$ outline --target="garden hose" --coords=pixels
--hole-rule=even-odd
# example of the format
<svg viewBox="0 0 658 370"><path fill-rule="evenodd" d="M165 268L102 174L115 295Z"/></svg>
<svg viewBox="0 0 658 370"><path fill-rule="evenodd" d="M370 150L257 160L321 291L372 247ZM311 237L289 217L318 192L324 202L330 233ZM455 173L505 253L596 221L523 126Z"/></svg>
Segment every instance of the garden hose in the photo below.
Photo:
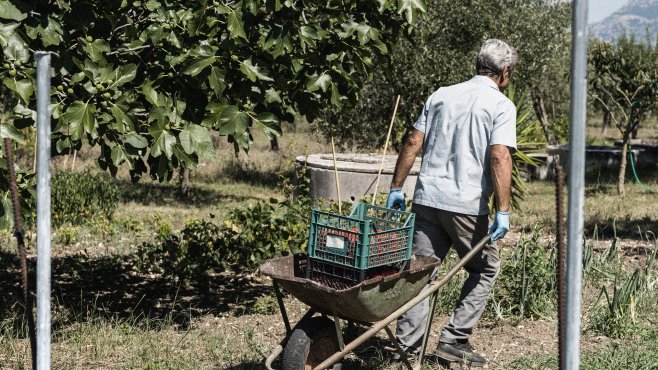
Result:
<svg viewBox="0 0 658 370"><path fill-rule="evenodd" d="M629 156L631 167L634 177L636 181L645 192L654 195L658 195L658 191L649 188L640 180L635 167L635 161L632 149L630 142L626 144ZM632 120L635 112L635 108L644 98L636 99L632 101L631 105L630 120ZM658 80L654 80L653 85L655 86Z"/></svg>
<svg viewBox="0 0 658 370"><path fill-rule="evenodd" d="M635 163L633 152L630 143L627 143L627 145L629 156L632 171L634 175L634 177L636 181L645 192L655 195L658 195L658 191L653 190L648 187L643 183L640 180L635 167Z"/></svg>

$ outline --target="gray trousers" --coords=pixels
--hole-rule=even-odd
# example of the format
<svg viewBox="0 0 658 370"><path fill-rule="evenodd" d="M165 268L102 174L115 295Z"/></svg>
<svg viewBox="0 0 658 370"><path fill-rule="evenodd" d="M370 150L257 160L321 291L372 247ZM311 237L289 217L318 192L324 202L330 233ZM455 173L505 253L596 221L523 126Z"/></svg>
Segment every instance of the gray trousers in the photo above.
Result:
<svg viewBox="0 0 658 370"><path fill-rule="evenodd" d="M457 254L461 258L488 233L488 215L474 216L466 215L425 206L414 204L413 211L416 215L413 245L413 252L422 255L435 256L443 261L452 246L456 249ZM439 341L451 343L468 338L484 310L490 293L498 273L500 264L498 251L495 246L485 246L482 252L465 265L468 277L463 286L455 309L448 323L444 325ZM408 351L415 351L421 346L429 310L429 297L398 318L396 333L398 340L403 348ZM441 292L439 289L439 300Z"/></svg>

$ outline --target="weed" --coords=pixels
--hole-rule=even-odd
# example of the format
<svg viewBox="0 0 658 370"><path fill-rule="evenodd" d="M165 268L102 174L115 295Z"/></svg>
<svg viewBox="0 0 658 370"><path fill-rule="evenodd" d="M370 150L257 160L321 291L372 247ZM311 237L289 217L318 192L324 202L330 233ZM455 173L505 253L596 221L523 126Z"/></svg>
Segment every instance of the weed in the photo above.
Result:
<svg viewBox="0 0 658 370"><path fill-rule="evenodd" d="M593 329L612 337L623 337L633 332L636 326L636 306L637 300L641 295L646 285L645 275L643 275L642 270L638 268L631 274L626 277L622 278L620 274L615 275L614 282L611 287L602 286L599 298L605 297L605 304L595 311L591 319L591 325Z"/></svg>
<svg viewBox="0 0 658 370"><path fill-rule="evenodd" d="M580 369L587 370L650 369L654 369L658 368L658 363L656 359L658 355L658 329L652 328L641 335L638 340L628 341L623 343L613 343L609 346L591 353L583 353L581 357ZM534 355L520 358L514 361L505 368L510 369L516 369L520 370L533 369L551 369L558 368L558 360L556 356L543 355L539 356Z"/></svg>
<svg viewBox="0 0 658 370"><path fill-rule="evenodd" d="M504 314L522 317L543 317L554 310L556 294L556 263L555 248L548 247L539 242L542 229L536 226L530 235L522 235L516 245L514 253L508 262L502 267L492 294L492 305L488 309L490 314L499 318Z"/></svg>
<svg viewBox="0 0 658 370"><path fill-rule="evenodd" d="M64 224L57 229L56 237L56 241L64 246L68 246L77 242L78 238L78 229L70 224Z"/></svg>
<svg viewBox="0 0 658 370"><path fill-rule="evenodd" d="M275 294L269 294L271 295L266 295L258 297L255 301L253 305L249 311L254 314L259 314L268 315L275 314L278 310L278 303Z"/></svg>
<svg viewBox="0 0 658 370"><path fill-rule="evenodd" d="M142 221L131 215L123 217L117 217L114 221L117 225L125 231L130 232L134 232L138 233L144 231L144 225Z"/></svg>

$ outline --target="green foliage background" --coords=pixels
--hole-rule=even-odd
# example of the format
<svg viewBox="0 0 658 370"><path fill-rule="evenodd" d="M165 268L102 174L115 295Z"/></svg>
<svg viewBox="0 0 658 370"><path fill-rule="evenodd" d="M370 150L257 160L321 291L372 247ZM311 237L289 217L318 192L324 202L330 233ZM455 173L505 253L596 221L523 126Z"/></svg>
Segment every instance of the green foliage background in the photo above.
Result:
<svg viewBox="0 0 658 370"><path fill-rule="evenodd" d="M3 53L0 68L0 135L19 143L26 140L26 133L35 123L35 69L32 59L33 50L53 51L52 70L51 110L54 123L52 140L55 154L65 154L84 145L99 147L97 166L115 175L121 165L127 167L133 180L137 182L145 173L160 181L169 180L177 166L195 167L201 157L214 158L215 152L210 132L225 136L234 144L235 153L248 150L253 141L252 130L261 129L269 139L281 134L280 121L301 113L311 120L326 104L340 108L354 104L359 89L375 67L385 62L392 43L426 8L422 0L384 0L373 2L350 0L311 1L291 0L243 0L234 2L165 0L92 2L80 0L23 1L19 0L0 0L0 47Z"/></svg>
<svg viewBox="0 0 658 370"><path fill-rule="evenodd" d="M400 145L406 128L414 123L425 100L437 88L461 82L470 78L475 74L475 60L482 42L489 38L500 38L518 49L519 61L512 80L520 94L530 96L532 91L543 98L553 119L565 115L568 110L568 76L569 66L571 7L569 3L550 0L474 0L462 1L434 0L428 1L427 12L420 17L413 34L401 37L394 46L389 67L378 69L371 80L362 89L356 107L347 113L331 110L327 112L323 121L318 121L319 128L343 145L370 148L383 146L386 136L396 96L401 95L393 137L394 148Z"/></svg>

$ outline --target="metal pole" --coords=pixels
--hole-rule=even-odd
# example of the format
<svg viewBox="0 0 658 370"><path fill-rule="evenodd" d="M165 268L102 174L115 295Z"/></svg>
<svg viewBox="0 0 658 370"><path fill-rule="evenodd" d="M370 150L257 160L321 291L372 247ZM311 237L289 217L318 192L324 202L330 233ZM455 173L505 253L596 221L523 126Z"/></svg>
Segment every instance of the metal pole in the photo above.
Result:
<svg viewBox="0 0 658 370"><path fill-rule="evenodd" d="M568 185L569 196L568 203L568 233L566 305L566 341L563 349L565 369L579 369L580 350L582 271L582 255L583 233L585 153L585 139L587 96L587 0L573 0L571 91L570 122L570 139Z"/></svg>
<svg viewBox="0 0 658 370"><path fill-rule="evenodd" d="M51 199L50 179L51 125L49 110L50 100L50 72L51 54L46 52L36 52L35 57L37 65L37 143L38 147L37 166L37 370L49 370L51 355L50 349L51 325L50 307L51 293Z"/></svg>

